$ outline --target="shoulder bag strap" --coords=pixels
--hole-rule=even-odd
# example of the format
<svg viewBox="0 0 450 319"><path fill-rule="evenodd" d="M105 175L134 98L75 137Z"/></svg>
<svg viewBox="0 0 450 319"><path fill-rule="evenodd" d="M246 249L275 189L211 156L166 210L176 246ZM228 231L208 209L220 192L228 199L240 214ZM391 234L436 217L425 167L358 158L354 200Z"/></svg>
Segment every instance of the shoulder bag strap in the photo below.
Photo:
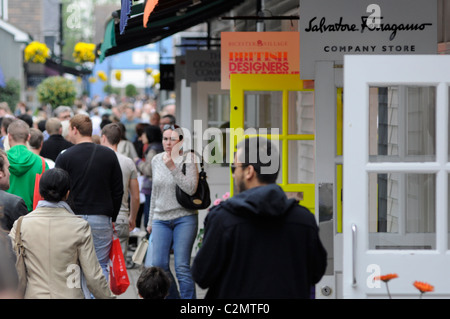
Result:
<svg viewBox="0 0 450 319"><path fill-rule="evenodd" d="M190 152L190 153L194 153L196 155L201 159L200 163L200 167L201 169L199 173L203 172L204 170L203 156L199 156L199 154L193 150L191 148L191 150L185 153L185 155ZM185 163L184 162L182 168L182 172L185 176L186 174L186 170Z"/></svg>
<svg viewBox="0 0 450 319"><path fill-rule="evenodd" d="M23 218L23 216L21 216L17 221L16 231L15 236L15 242L18 247L23 247L22 243L21 232L21 226Z"/></svg>
<svg viewBox="0 0 450 319"><path fill-rule="evenodd" d="M87 164L86 168L83 173L83 177L81 178L84 178L84 176L89 170L91 166L94 156L95 153L97 149L98 145L94 143L92 144L94 144L94 148L91 154L91 156L89 160L88 165Z"/></svg>

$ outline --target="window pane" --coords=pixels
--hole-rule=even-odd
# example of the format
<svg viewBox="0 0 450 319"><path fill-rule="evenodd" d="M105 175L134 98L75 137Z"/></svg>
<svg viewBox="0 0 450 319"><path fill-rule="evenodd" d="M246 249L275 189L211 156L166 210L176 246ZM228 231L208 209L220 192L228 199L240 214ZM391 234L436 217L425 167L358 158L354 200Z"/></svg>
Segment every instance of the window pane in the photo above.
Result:
<svg viewBox="0 0 450 319"><path fill-rule="evenodd" d="M315 171L315 164L314 160L315 150L315 144L313 140L293 140L288 142L288 148L289 158L288 167L289 171L288 176L288 183L298 184L309 183L313 184L315 181L314 175Z"/></svg>
<svg viewBox="0 0 450 319"><path fill-rule="evenodd" d="M436 130L435 119L436 87L402 86L393 86L391 87L370 87L369 108L369 149L370 161L374 162L385 161L416 162L435 161Z"/></svg>
<svg viewBox="0 0 450 319"><path fill-rule="evenodd" d="M267 132L270 133L270 128L278 128L281 135L282 131L282 91L263 91L253 92L247 91L245 94L245 100L244 129L251 128L259 129L260 128L267 128Z"/></svg>
<svg viewBox="0 0 450 319"><path fill-rule="evenodd" d="M289 92L289 110L288 123L289 129L288 134L314 134L315 128L315 120L314 107L314 92L310 91L301 91L297 92Z"/></svg>
<svg viewBox="0 0 450 319"><path fill-rule="evenodd" d="M435 245L435 224L436 220L435 197L436 178L434 174L389 173L391 174L369 173L369 227L370 249L433 249Z"/></svg>
<svg viewBox="0 0 450 319"><path fill-rule="evenodd" d="M230 99L228 94L208 94L208 128L218 128L222 132L222 136L216 140L215 137L208 140L207 144L211 146L209 155L206 161L210 164L216 163L217 164L222 164L222 166L228 166L229 158L227 147L229 138L227 135L227 130L230 126Z"/></svg>
<svg viewBox="0 0 450 319"><path fill-rule="evenodd" d="M208 127L227 128L229 127L230 115L230 99L228 94L208 94Z"/></svg>

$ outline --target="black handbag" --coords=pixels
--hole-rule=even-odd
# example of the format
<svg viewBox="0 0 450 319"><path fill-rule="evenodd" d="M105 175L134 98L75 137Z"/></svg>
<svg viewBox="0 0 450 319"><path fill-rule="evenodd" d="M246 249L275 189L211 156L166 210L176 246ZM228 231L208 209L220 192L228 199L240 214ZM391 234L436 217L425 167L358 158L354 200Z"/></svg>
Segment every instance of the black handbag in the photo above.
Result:
<svg viewBox="0 0 450 319"><path fill-rule="evenodd" d="M183 207L187 209L194 210L205 209L209 207L211 203L210 192L209 186L207 182L207 176L204 170L203 158L202 156L200 164L201 169L199 173L198 185L196 191L193 195L189 195L182 190L177 184L176 187L176 197L179 204ZM183 163L182 172L186 176L186 165L187 164ZM190 151L195 153L193 150Z"/></svg>

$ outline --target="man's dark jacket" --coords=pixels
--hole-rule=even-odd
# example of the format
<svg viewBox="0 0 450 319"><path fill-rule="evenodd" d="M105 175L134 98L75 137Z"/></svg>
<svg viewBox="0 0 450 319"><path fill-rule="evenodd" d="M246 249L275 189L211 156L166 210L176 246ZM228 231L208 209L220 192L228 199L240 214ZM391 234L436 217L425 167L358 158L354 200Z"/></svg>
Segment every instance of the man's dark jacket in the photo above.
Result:
<svg viewBox="0 0 450 319"><path fill-rule="evenodd" d="M310 298L311 287L320 280L326 270L326 252L319 238L316 220L309 210L301 206L293 199L288 199L282 189L276 183L247 190L212 208L206 217L203 243L193 263L192 274L195 281L203 288L209 288L206 298L222 299L249 298L271 299L280 298Z"/></svg>
<svg viewBox="0 0 450 319"><path fill-rule="evenodd" d="M5 192L7 191L0 190L0 227L8 232L10 231L15 221L21 216L28 214L28 210L24 200L20 197L16 195Z"/></svg>
<svg viewBox="0 0 450 319"><path fill-rule="evenodd" d="M62 135L58 134L53 134L55 135L50 135L46 141L44 141L43 146L41 150L40 155L45 158L52 159L50 160L56 161L57 156L61 153L60 152L72 146L73 146L73 144L65 139Z"/></svg>

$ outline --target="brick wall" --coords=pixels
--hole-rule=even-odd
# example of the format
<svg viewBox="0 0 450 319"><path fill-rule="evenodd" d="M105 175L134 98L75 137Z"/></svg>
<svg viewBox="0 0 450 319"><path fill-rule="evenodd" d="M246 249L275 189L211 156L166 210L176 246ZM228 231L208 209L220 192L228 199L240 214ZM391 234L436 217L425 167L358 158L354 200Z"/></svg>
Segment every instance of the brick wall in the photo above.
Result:
<svg viewBox="0 0 450 319"><path fill-rule="evenodd" d="M41 25L42 17L42 0L8 0L8 8L9 20L8 22L14 25L20 29L28 33L32 36L34 40L43 42L44 40L42 32L42 23Z"/></svg>

